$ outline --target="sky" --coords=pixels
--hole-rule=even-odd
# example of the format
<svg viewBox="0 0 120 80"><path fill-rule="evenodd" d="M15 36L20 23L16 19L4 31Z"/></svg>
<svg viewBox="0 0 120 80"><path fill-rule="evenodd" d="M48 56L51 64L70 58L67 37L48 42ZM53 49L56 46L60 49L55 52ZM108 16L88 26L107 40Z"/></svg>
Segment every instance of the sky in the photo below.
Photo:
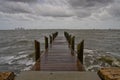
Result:
<svg viewBox="0 0 120 80"><path fill-rule="evenodd" d="M0 29L13 29L17 27L22 27L26 29L120 29L120 0L0 0Z"/></svg>

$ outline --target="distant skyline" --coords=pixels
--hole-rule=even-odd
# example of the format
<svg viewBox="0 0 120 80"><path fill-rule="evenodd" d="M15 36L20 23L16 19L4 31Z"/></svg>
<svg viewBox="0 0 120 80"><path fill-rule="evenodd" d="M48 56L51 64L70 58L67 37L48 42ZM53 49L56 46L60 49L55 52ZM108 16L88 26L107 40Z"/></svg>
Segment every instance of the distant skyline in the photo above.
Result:
<svg viewBox="0 0 120 80"><path fill-rule="evenodd" d="M14 29L18 27L22 27L26 29L120 29L120 0L0 0L0 30L9 29Z"/></svg>

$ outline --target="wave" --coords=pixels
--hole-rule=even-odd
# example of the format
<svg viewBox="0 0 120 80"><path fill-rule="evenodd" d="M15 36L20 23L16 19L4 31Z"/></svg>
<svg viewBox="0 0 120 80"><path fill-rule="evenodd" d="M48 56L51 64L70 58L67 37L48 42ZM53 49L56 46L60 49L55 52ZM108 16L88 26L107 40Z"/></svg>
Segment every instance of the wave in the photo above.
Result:
<svg viewBox="0 0 120 80"><path fill-rule="evenodd" d="M21 39L19 40L18 40L14 42L11 43L10 46L18 45L22 45L26 44L31 43L33 42L27 39Z"/></svg>
<svg viewBox="0 0 120 80"><path fill-rule="evenodd" d="M29 55L27 54L21 54L23 55L18 55L14 56L14 59L18 59L25 58Z"/></svg>
<svg viewBox="0 0 120 80"><path fill-rule="evenodd" d="M0 52L4 51L10 48L11 48L11 46L7 46L7 47L0 48Z"/></svg>
<svg viewBox="0 0 120 80"><path fill-rule="evenodd" d="M20 51L17 55L11 56L4 56L0 57L0 63L3 64L11 64L9 65L14 64L17 62L18 62L23 59L24 61L24 59L28 59L27 55L28 57L28 54L22 54L26 52L23 51L21 53ZM28 60L28 62L29 62L29 61Z"/></svg>
<svg viewBox="0 0 120 80"><path fill-rule="evenodd" d="M110 56L110 52L108 53L109 52L105 52L101 54L98 53L100 52L96 50L84 49L84 64L86 71L96 71L100 69L98 68L105 67L116 66L120 66L120 61L115 57L111 55L112 56ZM23 71L26 70L30 70L31 66L35 63L33 59L27 56L30 54L25 54L28 52L24 51L20 51L22 52L18 52L18 54L17 54L13 56L14 55L10 56L4 56L0 57L0 64L5 64L14 65L18 64L16 65L22 65L25 67L20 67L22 68L18 69ZM103 58L108 58L106 56L108 56L108 55L111 57L112 61L112 65L110 65L105 61L101 60L103 61L100 60L98 60L104 56L106 57Z"/></svg>
<svg viewBox="0 0 120 80"><path fill-rule="evenodd" d="M110 54L117 57L120 57L120 55L118 53L112 52L107 52L105 53Z"/></svg>
<svg viewBox="0 0 120 80"><path fill-rule="evenodd" d="M95 71L94 67L95 68L98 69L102 67L99 65L92 65L88 67L87 66L86 71L92 70L90 71Z"/></svg>
<svg viewBox="0 0 120 80"><path fill-rule="evenodd" d="M5 57L0 57L0 64L13 64L11 63L14 58L14 56L3 56Z"/></svg>
<svg viewBox="0 0 120 80"><path fill-rule="evenodd" d="M116 58L116 54L114 53L109 52L108 54L108 52L104 52L100 53L100 52L96 50L92 50L86 49L84 51L84 65L86 70L89 71L96 71L100 69L98 68L105 67L111 67L109 66L114 67L120 67L120 60L118 56Z"/></svg>

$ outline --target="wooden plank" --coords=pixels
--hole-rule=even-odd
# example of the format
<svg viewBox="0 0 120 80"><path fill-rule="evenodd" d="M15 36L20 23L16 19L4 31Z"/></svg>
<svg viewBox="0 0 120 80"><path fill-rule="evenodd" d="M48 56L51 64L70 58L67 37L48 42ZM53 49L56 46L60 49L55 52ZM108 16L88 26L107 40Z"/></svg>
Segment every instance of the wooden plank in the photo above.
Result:
<svg viewBox="0 0 120 80"><path fill-rule="evenodd" d="M65 44L65 42L67 43L65 39L63 37L62 39L58 37L54 40L52 47L53 48L51 48L45 53L44 54L41 58L40 63L40 71L82 71L84 70L82 64L79 62L78 61L77 57L72 55L71 54L71 50L69 49L67 44Z"/></svg>

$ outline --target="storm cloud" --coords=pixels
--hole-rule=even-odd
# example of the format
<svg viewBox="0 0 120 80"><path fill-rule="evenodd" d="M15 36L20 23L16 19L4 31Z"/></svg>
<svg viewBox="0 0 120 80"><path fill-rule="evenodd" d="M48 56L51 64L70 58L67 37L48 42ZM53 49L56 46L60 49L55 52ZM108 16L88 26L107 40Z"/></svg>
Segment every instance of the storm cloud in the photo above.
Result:
<svg viewBox="0 0 120 80"><path fill-rule="evenodd" d="M36 2L38 0L5 0L8 1L19 2L29 2L27 3L32 2Z"/></svg>
<svg viewBox="0 0 120 80"><path fill-rule="evenodd" d="M98 4L102 5L105 4L105 5L109 3L112 3L114 1L112 0L71 0L69 1L72 6L75 7L81 7L79 6L88 7L93 7L98 6Z"/></svg>
<svg viewBox="0 0 120 80"><path fill-rule="evenodd" d="M111 19L116 20L120 20L120 5L119 7L120 1L118 0L0 0L0 13L1 21L4 20L11 20L11 21L16 19L16 20L20 21L24 20L25 21L37 21L35 20L42 21L61 21L67 20L70 21L78 21L86 22L86 21L90 22L90 20L95 20L101 22L101 21L105 21L109 22L110 20Z"/></svg>

